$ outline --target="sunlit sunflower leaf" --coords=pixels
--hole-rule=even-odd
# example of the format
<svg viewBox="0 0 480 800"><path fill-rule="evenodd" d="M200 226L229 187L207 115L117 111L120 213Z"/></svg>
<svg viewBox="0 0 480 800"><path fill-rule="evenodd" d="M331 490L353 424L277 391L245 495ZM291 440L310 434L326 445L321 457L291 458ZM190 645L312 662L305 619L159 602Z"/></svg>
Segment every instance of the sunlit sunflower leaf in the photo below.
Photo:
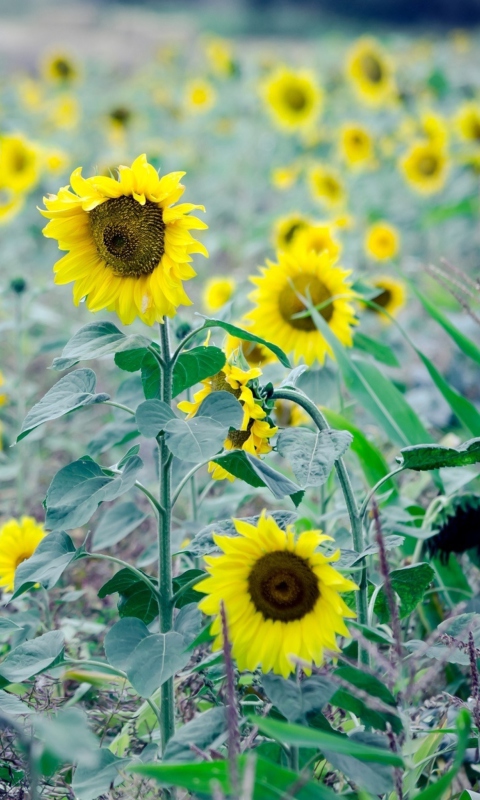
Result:
<svg viewBox="0 0 480 800"><path fill-rule="evenodd" d="M104 321L98 322L94 321L84 326L68 341L63 350L60 358L55 358L51 367L56 370L62 370L70 368L81 360L92 359L119 352L139 348L145 348L150 345L150 341L141 335L126 335L110 322Z"/></svg>
<svg viewBox="0 0 480 800"><path fill-rule="evenodd" d="M156 438L161 431L165 429L166 424L171 420L176 418L175 414L169 405L157 398L147 400L139 405L136 411L136 422L141 434L147 438Z"/></svg>
<svg viewBox="0 0 480 800"><path fill-rule="evenodd" d="M456 448L430 444L412 446L401 450L401 457L397 457L397 461L406 469L410 469L418 471L435 469L445 467L460 467L472 464L480 463L480 438L475 438L468 441Z"/></svg>
<svg viewBox="0 0 480 800"><path fill-rule="evenodd" d="M137 455L130 457L118 475L105 470L88 457L84 457L62 468L52 480L45 499L46 517L45 525L48 530L72 529L84 525L91 517L101 502L113 500L128 491L134 484L138 473L143 466L143 462Z"/></svg>
<svg viewBox="0 0 480 800"><path fill-rule="evenodd" d="M399 599L399 614L401 619L407 617L416 607L422 599L425 592L433 580L435 573L432 567L424 562L391 571L390 576L392 588ZM389 612L387 600L383 586L376 598L374 610L380 622L385 624L389 619Z"/></svg>
<svg viewBox="0 0 480 800"><path fill-rule="evenodd" d="M211 418L228 428L240 429L243 419L244 412L242 406L235 396L229 392L221 390L213 392L207 396L202 402L196 415Z"/></svg>
<svg viewBox="0 0 480 800"><path fill-rule="evenodd" d="M174 366L173 374L172 397L175 397L188 388L193 386L201 381L218 373L225 364L226 358L224 352L216 347L200 346L191 349L180 354Z"/></svg>
<svg viewBox="0 0 480 800"><path fill-rule="evenodd" d="M92 549L94 552L116 544L123 539L142 524L147 517L133 502L123 502L109 508L100 520L94 533L92 543Z"/></svg>
<svg viewBox="0 0 480 800"><path fill-rule="evenodd" d="M2 686L12 683L20 683L51 667L63 653L64 643L64 633L55 629L46 633L34 639L28 640L11 651L0 664L0 680Z"/></svg>
<svg viewBox="0 0 480 800"><path fill-rule="evenodd" d="M209 417L197 417L188 420L184 419L172 419L165 425L164 434L166 443L173 455L182 460L198 463L214 456L222 449L228 430L225 425Z"/></svg>
<svg viewBox="0 0 480 800"><path fill-rule="evenodd" d="M213 533L225 536L238 536L232 517L209 524L201 529L188 544L185 551L198 556L220 552L220 548L215 543L213 539ZM297 517L296 513L287 511L274 511L269 513L275 520L281 529L285 530L287 526L293 523ZM257 526L260 516L256 516L242 518L240 520Z"/></svg>
<svg viewBox="0 0 480 800"><path fill-rule="evenodd" d="M220 327L232 335L242 340L254 342L263 346L273 352L282 364L287 368L291 368L289 360L283 350L276 345L261 338L252 333L225 321L217 319L208 318L204 320L203 328L201 330L213 327Z"/></svg>
<svg viewBox="0 0 480 800"><path fill-rule="evenodd" d="M49 534L40 542L33 555L18 566L15 573L15 592L12 599L18 597L37 583L48 589L54 587L66 568L77 555L77 550L69 535L62 531Z"/></svg>
<svg viewBox="0 0 480 800"><path fill-rule="evenodd" d="M277 444L277 451L290 462L294 473L302 488L321 486L326 482L334 466L335 461L341 457L351 444L353 436L347 431L328 430L313 432L306 428L296 427L282 430L278 437Z"/></svg>
<svg viewBox="0 0 480 800"><path fill-rule="evenodd" d="M95 393L96 379L95 373L89 369L78 369L62 377L28 413L23 423L17 438L18 443L33 430L45 422L56 419L84 406L101 403L110 399L110 395L103 393Z"/></svg>

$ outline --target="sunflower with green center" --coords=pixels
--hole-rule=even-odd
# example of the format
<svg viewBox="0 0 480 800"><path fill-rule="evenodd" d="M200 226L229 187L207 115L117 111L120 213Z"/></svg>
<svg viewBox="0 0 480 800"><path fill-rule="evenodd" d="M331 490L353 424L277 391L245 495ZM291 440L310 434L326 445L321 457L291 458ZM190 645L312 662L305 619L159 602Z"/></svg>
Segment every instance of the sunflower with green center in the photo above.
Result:
<svg viewBox="0 0 480 800"><path fill-rule="evenodd" d="M273 231L273 241L274 245L277 250L288 250L294 243L300 231L304 229L312 223L303 215L297 212L293 212L276 220Z"/></svg>
<svg viewBox="0 0 480 800"><path fill-rule="evenodd" d="M373 288L378 292L370 298L374 303L382 308L391 316L395 316L405 304L406 300L406 292L404 283L387 276L378 276L373 281ZM389 324L390 320L386 315L371 306L367 306L367 310L378 315L385 324Z"/></svg>
<svg viewBox="0 0 480 800"><path fill-rule="evenodd" d="M210 631L216 637L213 644L214 651L220 649L223 642L220 612L224 604L233 655L240 670L252 671L259 668L265 673L272 671L286 678L296 669L295 659L300 660L305 671L310 673L312 664L319 666L324 662L324 650L339 652L336 635L349 636L344 619L356 617L339 594L356 590L356 584L341 575L331 564L339 559L340 551L328 556L318 551L319 544L332 539L317 530L306 531L296 538L292 525L284 532L264 510L256 526L241 520L233 520L238 536L222 536L214 534L214 541L222 551L222 555L205 557L209 576L195 586L195 590L207 594L198 605L204 613L215 617Z"/></svg>
<svg viewBox="0 0 480 800"><path fill-rule="evenodd" d="M237 356L236 350L219 373L203 381L203 388L194 394L193 402L187 401L181 401L178 405L179 410L187 413L187 420L195 416L203 400L211 393L217 391L227 391L235 396L243 407L243 419L240 429L230 431L224 443L224 450L242 449L255 457L270 452L272 448L268 440L276 434L278 429L267 420L267 413L260 398L255 395L256 382L262 373L258 367L245 370L235 364ZM234 480L234 476L218 464L210 461L208 469L214 480Z"/></svg>
<svg viewBox="0 0 480 800"><path fill-rule="evenodd" d="M196 275L191 265L193 253L209 254L204 246L192 237L189 229L206 229L206 224L188 213L194 209L204 210L203 206L184 203L174 206L185 190L180 182L183 172L170 173L160 178L157 172L142 154L128 167L118 167L118 179L102 176L83 178L79 167L71 175L72 192L68 186L60 189L58 195L49 195L45 200L46 210L40 212L50 220L43 232L45 236L57 239L59 249L71 251L58 261L54 268L56 284L74 283L73 298L76 305L84 298L90 311L94 312L105 308L116 313L124 324L131 324L137 316L149 325L175 315L178 306L191 304L181 282Z"/></svg>
<svg viewBox="0 0 480 800"><path fill-rule="evenodd" d="M373 163L373 157L374 153L372 136L366 127L356 123L347 123L341 127L339 145L340 155L347 165L353 169L360 169Z"/></svg>
<svg viewBox="0 0 480 800"><path fill-rule="evenodd" d="M368 37L363 37L355 42L347 57L347 76L351 82L360 100L371 105L378 105L383 103L391 97L395 87L393 77L393 70L391 62L386 53L375 39Z"/></svg>
<svg viewBox="0 0 480 800"><path fill-rule="evenodd" d="M224 306L231 298L236 288L236 281L232 278L224 278L219 276L211 278L206 282L203 294L203 304L209 314L215 312Z"/></svg>
<svg viewBox="0 0 480 800"><path fill-rule="evenodd" d="M268 79L263 86L263 95L273 120L280 128L293 133L300 132L314 123L320 114L323 103L323 93L314 75L307 70L294 71L280 66Z"/></svg>
<svg viewBox="0 0 480 800"><path fill-rule="evenodd" d="M20 134L6 134L0 136L0 188L10 190L17 194L31 191L36 185L40 178L41 157L39 148Z"/></svg>
<svg viewBox="0 0 480 800"><path fill-rule="evenodd" d="M5 592L13 592L14 586L15 571L22 562L31 557L46 534L42 525L38 524L33 518L25 516L19 520L10 519L0 527L0 587Z"/></svg>
<svg viewBox="0 0 480 800"><path fill-rule="evenodd" d="M261 269L262 276L250 278L257 288L249 295L256 307L245 316L250 321L252 332L263 338L268 338L294 357L295 364L302 360L310 366L316 361L322 365L327 354L333 357L330 346L316 326L307 306L309 300L329 326L335 336L346 346L352 346L352 326L357 323L354 307L351 302L356 296L348 279L351 273L335 265L336 258L326 250L320 253L295 248L290 252L278 253L278 263L267 262L267 267Z"/></svg>
<svg viewBox="0 0 480 800"><path fill-rule="evenodd" d="M415 191L426 195L435 193L441 190L445 183L449 166L448 157L444 148L435 142L427 141L415 141L400 162L400 167L406 180Z"/></svg>
<svg viewBox="0 0 480 800"><path fill-rule="evenodd" d="M346 200L346 190L342 180L337 170L326 164L318 163L310 169L308 176L312 197L317 201L327 208L336 208L343 205Z"/></svg>
<svg viewBox="0 0 480 800"><path fill-rule="evenodd" d="M380 261L392 259L398 254L400 245L400 239L398 231L393 225L383 221L379 221L370 226L367 230L365 236L365 250L368 256Z"/></svg>

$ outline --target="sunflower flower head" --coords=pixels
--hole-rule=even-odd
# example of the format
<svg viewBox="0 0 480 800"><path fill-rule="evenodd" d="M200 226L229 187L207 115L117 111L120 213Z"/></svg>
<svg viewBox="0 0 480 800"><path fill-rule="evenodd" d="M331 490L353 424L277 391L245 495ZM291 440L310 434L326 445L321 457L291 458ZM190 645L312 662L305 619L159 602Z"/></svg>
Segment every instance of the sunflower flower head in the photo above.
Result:
<svg viewBox="0 0 480 800"><path fill-rule="evenodd" d="M277 250L287 250L295 243L299 232L310 225L310 221L303 215L297 212L292 213L281 217L276 220L273 230L273 244Z"/></svg>
<svg viewBox="0 0 480 800"><path fill-rule="evenodd" d="M337 226L332 222L317 222L301 229L298 233L295 239L295 247L308 251L313 251L318 254L326 251L334 258L340 255L342 247L335 234Z"/></svg>
<svg viewBox="0 0 480 800"><path fill-rule="evenodd" d="M216 104L216 92L212 85L206 80L200 78L190 81L187 85L185 91L185 102L188 110L192 113L197 114L201 114L210 110Z"/></svg>
<svg viewBox="0 0 480 800"><path fill-rule="evenodd" d="M427 195L435 193L441 190L445 183L448 171L448 157L444 148L434 141L426 140L420 140L413 143L400 162L400 166L405 178L411 187L419 193Z"/></svg>
<svg viewBox="0 0 480 800"><path fill-rule="evenodd" d="M46 80L61 85L67 85L72 83L79 78L79 70L78 66L72 57L68 53L62 52L58 52L47 55L42 65L42 71Z"/></svg>
<svg viewBox="0 0 480 800"><path fill-rule="evenodd" d="M0 588L5 592L13 592L14 586L15 570L21 563L32 556L45 534L43 527L30 517L24 516L20 520L10 519L0 527Z"/></svg>
<svg viewBox="0 0 480 800"><path fill-rule="evenodd" d="M462 104L458 111L455 120L455 126L460 138L469 143L480 144L480 103L472 101Z"/></svg>
<svg viewBox="0 0 480 800"><path fill-rule="evenodd" d="M359 99L363 102L370 105L379 105L385 103L392 96L394 89L393 69L390 61L382 47L374 38L364 37L355 42L347 55L347 75Z"/></svg>
<svg viewBox="0 0 480 800"><path fill-rule="evenodd" d="M236 281L232 278L219 277L210 278L206 283L203 293L203 304L208 313L212 313L217 311L225 305L232 297L236 288Z"/></svg>
<svg viewBox="0 0 480 800"><path fill-rule="evenodd" d="M294 71L282 66L276 69L268 78L262 86L262 94L267 107L274 122L279 128L291 133L300 132L311 126L317 119L321 111L323 103L323 93L314 75L307 70Z"/></svg>
<svg viewBox="0 0 480 800"><path fill-rule="evenodd" d="M374 152L372 136L366 127L357 123L347 123L342 128L340 132L340 143L339 141L340 154L345 163L351 168L357 170L372 164Z"/></svg>
<svg viewBox="0 0 480 800"><path fill-rule="evenodd" d="M394 316L404 307L406 300L406 292L404 283L394 279L389 276L378 276L372 281L373 287L377 293L370 298L375 304L385 310L390 316ZM376 314L386 325L390 322L389 318L384 314L371 306L367 306L367 310Z"/></svg>
<svg viewBox="0 0 480 800"><path fill-rule="evenodd" d="M480 494L464 494L450 498L440 505L432 520L432 527L437 529L437 533L425 542L427 549L431 556L438 556L443 563L447 563L451 553L459 555L469 550L476 550L477 556L480 556L480 547L478 539L478 532L480 524Z"/></svg>
<svg viewBox="0 0 480 800"><path fill-rule="evenodd" d="M312 197L322 205L328 209L336 209L344 204L346 200L346 190L343 182L337 170L329 165L321 163L318 163L310 169L309 176L309 180Z"/></svg>
<svg viewBox="0 0 480 800"><path fill-rule="evenodd" d="M231 429L223 445L226 450L241 449L255 456L259 456L272 450L269 439L275 435L278 429L268 420L268 413L264 406L264 402L260 395L258 381L262 373L260 368L243 369L244 359L239 350L233 352L220 372L202 382L203 388L195 393L193 402L181 401L178 405L179 410L187 413L187 420L195 416L203 400L214 391L226 391L234 395L243 407L243 418L240 429ZM234 480L234 476L218 464L210 461L209 470L214 480Z"/></svg>
<svg viewBox="0 0 480 800"><path fill-rule="evenodd" d="M264 510L256 525L233 519L238 536L213 535L222 555L206 556L208 577L195 586L196 590L206 594L198 606L204 613L215 617L210 632L216 636L213 646L216 651L222 647L222 635L220 613L222 602L226 613L233 654L240 670L252 671L259 668L265 673L272 671L285 677L295 671L295 659L300 660L305 671L310 672L310 666L323 664L325 650L339 652L336 635L349 636L344 619L355 617L339 593L358 589L355 584L341 575L332 565L339 557L339 550L329 557L318 550L320 544L332 539L316 530L304 532L297 539L291 525L284 532Z"/></svg>
<svg viewBox="0 0 480 800"><path fill-rule="evenodd" d="M356 296L348 279L351 273L336 265L336 258L326 250L320 253L294 248L288 252L278 252L278 264L268 261L260 276L251 278L256 287L249 297L256 306L247 315L252 331L259 336L275 341L284 351L293 355L296 364L302 360L310 366L316 361L322 365L327 354L332 356L331 348L317 327L308 309L310 301L340 341L347 346L352 346L352 326L356 324L355 310L351 302Z"/></svg>
<svg viewBox="0 0 480 800"><path fill-rule="evenodd" d="M392 225L384 221L379 221L370 226L366 231L365 240L365 250L368 256L380 261L389 260L395 257L399 253L400 239L399 234L396 228Z"/></svg>
<svg viewBox="0 0 480 800"><path fill-rule="evenodd" d="M205 52L212 70L221 77L229 77L233 75L237 72L237 66L234 59L233 51L230 41L216 37L210 37L205 44Z"/></svg>
<svg viewBox="0 0 480 800"><path fill-rule="evenodd" d="M10 190L15 193L23 193L31 191L39 182L40 176L41 157L39 148L20 134L5 134L0 136L0 188Z"/></svg>
<svg viewBox="0 0 480 800"><path fill-rule="evenodd" d="M181 282L196 275L191 265L193 252L209 256L204 246L192 237L189 229L203 229L207 227L201 220L188 215L191 210L205 208L187 203L174 205L185 191L179 180L186 173L176 172L161 177L143 154L129 166L118 167L118 178L99 176L84 179L79 168L71 174L71 186L61 188L57 195L51 195L44 199L46 209L40 212L50 220L43 232L45 236L57 239L59 249L70 251L54 265L55 284L74 283L73 298L76 305L84 298L90 311L114 310L124 324L131 324L137 316L149 325L175 315L178 306L191 304Z"/></svg>

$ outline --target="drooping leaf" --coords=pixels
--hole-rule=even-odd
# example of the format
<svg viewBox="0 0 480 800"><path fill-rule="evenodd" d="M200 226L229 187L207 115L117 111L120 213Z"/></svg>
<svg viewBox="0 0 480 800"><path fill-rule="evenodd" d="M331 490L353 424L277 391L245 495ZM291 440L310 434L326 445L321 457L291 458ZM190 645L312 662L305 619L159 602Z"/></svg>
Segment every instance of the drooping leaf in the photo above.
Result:
<svg viewBox="0 0 480 800"><path fill-rule="evenodd" d="M173 374L172 397L175 397L182 392L203 380L216 374L220 371L225 364L226 358L224 352L216 347L200 346L191 349L180 354L175 364Z"/></svg>
<svg viewBox="0 0 480 800"><path fill-rule="evenodd" d="M66 568L75 558L77 554L77 549L68 534L63 531L59 531L47 535L40 543L31 557L22 562L16 569L15 578L15 592L12 599L16 598L38 583L47 589L53 588L56 584Z"/></svg>
<svg viewBox="0 0 480 800"><path fill-rule="evenodd" d="M277 451L290 462L294 473L302 488L324 485L327 480L336 460L342 456L352 441L352 435L346 431L327 430L314 432L300 426L283 430L279 435L277 442Z"/></svg>
<svg viewBox="0 0 480 800"><path fill-rule="evenodd" d="M405 469L410 469L419 471L435 469L445 467L460 467L472 464L480 463L480 438L476 438L470 440L455 448L432 444L418 445L402 449L401 454L397 459Z"/></svg>
<svg viewBox="0 0 480 800"><path fill-rule="evenodd" d="M215 391L208 395L202 402L197 412L197 416L210 417L227 428L240 429L242 422L244 413L243 408L234 395L226 391Z"/></svg>
<svg viewBox="0 0 480 800"><path fill-rule="evenodd" d="M398 596L400 602L399 613L401 619L409 615L416 607L434 578L434 571L430 565L424 562L407 566L396 570L392 570L390 574L391 584L394 591ZM382 587L376 598L374 610L382 624L389 620L389 611L384 588Z"/></svg>
<svg viewBox="0 0 480 800"><path fill-rule="evenodd" d="M166 424L171 420L176 418L176 415L168 404L156 398L147 400L139 405L136 411L136 422L142 435L148 438L156 438L161 431L165 429Z"/></svg>
<svg viewBox="0 0 480 800"><path fill-rule="evenodd" d="M415 351L425 366L435 384L452 410L459 420L474 437L480 435L480 414L472 403L468 399L452 388L432 362L424 355L422 351L415 347Z"/></svg>
<svg viewBox="0 0 480 800"><path fill-rule="evenodd" d="M280 499L288 495L295 495L302 489L285 476L270 466L260 459L248 453L245 453L247 461L252 469L258 476L266 487L270 489L275 498Z"/></svg>
<svg viewBox="0 0 480 800"><path fill-rule="evenodd" d="M181 460L197 463L213 457L222 450L228 429L221 423L209 417L196 417L189 420L185 419L172 419L165 425L164 434L167 446L174 455Z"/></svg>
<svg viewBox="0 0 480 800"><path fill-rule="evenodd" d="M85 406L104 402L110 399L110 395L103 393L95 393L96 379L95 373L89 369L78 369L61 378L29 412L23 422L21 430L17 437L17 442L21 441L33 430L45 422L56 419L72 411Z"/></svg>
<svg viewBox="0 0 480 800"><path fill-rule="evenodd" d="M200 714L178 730L168 743L163 756L163 762L187 763L198 760L198 755L191 747L192 743L202 751L206 751L210 748L218 749L227 735L227 723L226 710L224 706L217 706Z"/></svg>
<svg viewBox="0 0 480 800"><path fill-rule="evenodd" d="M120 474L109 474L91 459L84 457L62 468L54 477L47 492L45 503L47 511L45 525L48 530L72 529L85 524L91 517L101 502L113 500L128 491L134 484L138 473L143 466L143 461L135 455L129 458Z"/></svg>
<svg viewBox="0 0 480 800"><path fill-rule="evenodd" d="M261 338L239 327L225 321L216 319L205 319L201 330L214 327L219 327L236 337L242 340L254 342L263 346L273 352L282 364L287 368L291 368L290 363L285 353L276 345Z"/></svg>
<svg viewBox="0 0 480 800"><path fill-rule="evenodd" d="M463 353L480 365L480 347L459 330L443 313L440 309L423 294L413 282L408 283L422 304L425 309L430 315L447 333L460 349Z"/></svg>
<svg viewBox="0 0 480 800"><path fill-rule="evenodd" d="M63 632L57 630L46 633L34 639L29 640L21 644L9 653L0 664L0 678L3 686L10 683L20 683L45 670L52 666L62 654L64 646L64 637Z"/></svg>
<svg viewBox="0 0 480 800"><path fill-rule="evenodd" d="M245 450L233 450L224 456L211 459L214 463L218 464L237 478L242 480L249 485L256 488L265 486L264 482L251 466L246 456Z"/></svg>
<svg viewBox="0 0 480 800"><path fill-rule="evenodd" d="M133 502L129 501L117 504L106 511L103 515L98 523L92 539L92 551L97 551L106 547L110 547L123 539L142 524L147 517Z"/></svg>
<svg viewBox="0 0 480 800"><path fill-rule="evenodd" d="M62 356L54 360L52 368L58 370L67 369L82 360L98 358L110 354L141 347L148 347L151 343L144 336L134 335L127 336L109 321L95 321L83 326L68 342L63 349Z"/></svg>

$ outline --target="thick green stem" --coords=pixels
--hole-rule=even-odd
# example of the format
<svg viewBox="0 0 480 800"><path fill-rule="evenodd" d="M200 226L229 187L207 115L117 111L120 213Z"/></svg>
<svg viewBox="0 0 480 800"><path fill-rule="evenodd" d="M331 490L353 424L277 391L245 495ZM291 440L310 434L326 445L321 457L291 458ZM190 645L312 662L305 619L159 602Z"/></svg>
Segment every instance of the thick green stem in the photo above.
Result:
<svg viewBox="0 0 480 800"><path fill-rule="evenodd" d="M18 430L20 430L26 415L25 393L24 384L25 371L24 348L23 319L23 295L20 293L15 293L14 299L15 303L15 324L14 328L15 340L16 378L16 390L17 416ZM26 477L26 446L24 442L21 447L16 448L17 462L16 490L17 498L17 512L20 516L24 511L24 488L27 484Z"/></svg>
<svg viewBox="0 0 480 800"><path fill-rule="evenodd" d="M361 518L349 476L342 458L338 458L335 463L337 474L344 496L351 525L354 548L358 553L362 553L364 549L363 527ZM277 389L272 396L276 399L283 399L297 403L309 414L319 431L329 430L329 425L323 415L312 401L305 395L291 389ZM366 625L368 620L367 570L364 558L362 568L360 573L359 590L356 594L357 617L360 624ZM361 648L360 657L363 663L368 663L368 653Z"/></svg>
<svg viewBox="0 0 480 800"><path fill-rule="evenodd" d="M159 516L158 539L158 569L160 600L160 631L165 634L173 628L173 609L172 598L173 594L172 575L171 542L171 509L172 505L171 490L171 454L166 444L164 437L160 437L158 444L159 450L160 503L162 510ZM162 751L164 751L169 739L173 736L175 727L174 714L174 684L172 678L161 686L161 704L160 708ZM168 321L166 320L160 325L161 353L163 361L162 382L161 390L162 394L162 400L170 406L172 399L172 376L173 364L170 349Z"/></svg>

